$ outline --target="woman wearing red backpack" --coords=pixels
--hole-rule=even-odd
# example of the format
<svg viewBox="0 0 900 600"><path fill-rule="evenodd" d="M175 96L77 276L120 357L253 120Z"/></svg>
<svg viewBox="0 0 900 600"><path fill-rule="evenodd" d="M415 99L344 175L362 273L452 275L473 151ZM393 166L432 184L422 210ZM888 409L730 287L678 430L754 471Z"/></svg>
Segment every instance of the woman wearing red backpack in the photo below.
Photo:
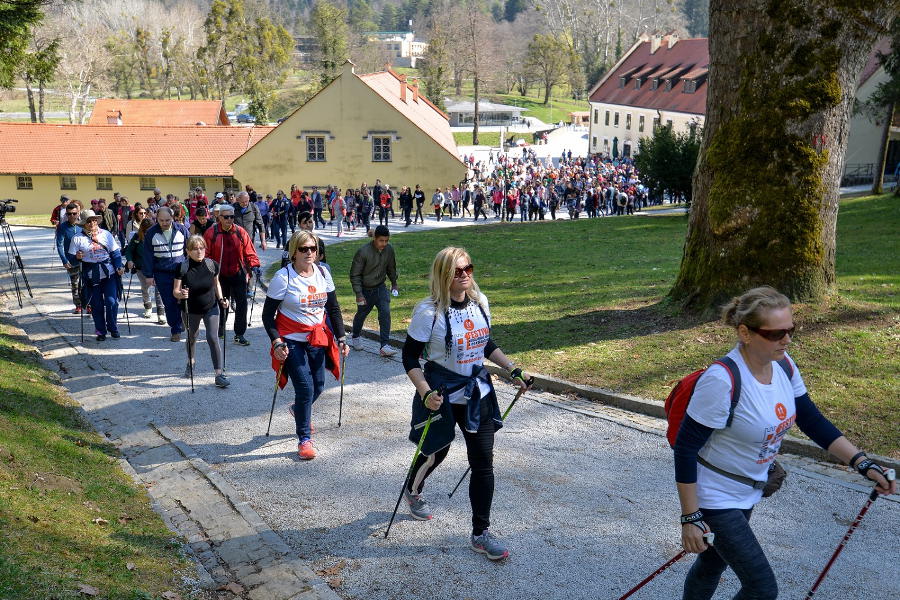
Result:
<svg viewBox="0 0 900 600"><path fill-rule="evenodd" d="M726 567L731 567L743 586L735 598L774 599L779 595L775 576L748 523L753 507L762 497L767 478L786 432L794 423L817 444L876 483L879 494L895 494L897 484L886 479L885 471L849 442L833 424L819 412L811 400L799 371L786 352L795 328L789 299L770 287L759 287L742 294L723 307L723 321L737 330L737 344L722 361L718 361L699 377L675 442L675 472L682 512L681 521L683 548L699 555L687 576L682 600L710 600ZM708 546L702 536L710 530L716 535L712 548ZM731 400L732 386L741 388L735 404ZM736 364L734 373L722 363Z"/></svg>

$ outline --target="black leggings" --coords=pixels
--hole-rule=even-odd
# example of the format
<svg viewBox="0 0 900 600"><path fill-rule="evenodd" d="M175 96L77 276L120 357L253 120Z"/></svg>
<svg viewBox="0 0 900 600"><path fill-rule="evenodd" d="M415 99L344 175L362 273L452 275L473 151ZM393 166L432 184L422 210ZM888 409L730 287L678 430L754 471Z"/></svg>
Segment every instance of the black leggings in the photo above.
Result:
<svg viewBox="0 0 900 600"><path fill-rule="evenodd" d="M222 352L217 335L220 316L218 306L214 305L204 314L200 314L188 313L188 338L186 343L189 345L188 353L196 362L195 345L199 331L200 322L203 321L206 333L206 339L209 349L214 370L218 371L223 368L222 361Z"/></svg>
<svg viewBox="0 0 900 600"><path fill-rule="evenodd" d="M466 442L468 459L472 472L469 484L469 496L472 512L473 535L480 535L490 524L490 513L494 489L493 454L495 425L492 419L490 402L481 398L480 405L480 426L476 434L465 431L466 405L458 404L451 405L455 421L462 432ZM421 493L425 480L446 457L449 451L449 446L429 456L419 455L407 485L407 490L411 493Z"/></svg>

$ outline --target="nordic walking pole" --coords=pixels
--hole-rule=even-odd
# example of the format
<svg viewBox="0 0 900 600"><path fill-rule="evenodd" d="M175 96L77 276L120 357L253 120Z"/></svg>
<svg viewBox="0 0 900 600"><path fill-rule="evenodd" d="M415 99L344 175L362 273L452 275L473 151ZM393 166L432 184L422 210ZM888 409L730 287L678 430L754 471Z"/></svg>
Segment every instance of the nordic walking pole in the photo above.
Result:
<svg viewBox="0 0 900 600"><path fill-rule="evenodd" d="M131 284L133 280L133 271L130 275L128 287L124 297L124 310L126 317L127 326L129 335L131 335L130 318L127 307L127 303L130 292Z"/></svg>
<svg viewBox="0 0 900 600"><path fill-rule="evenodd" d="M85 305L84 289L83 276L83 262L79 260L79 289L80 287L79 297L81 305L81 317L80 321L81 325L81 343L84 344L84 314L88 308Z"/></svg>
<svg viewBox="0 0 900 600"><path fill-rule="evenodd" d="M865 515L872 504L878 497L877 489L873 489L870 494L866 502L849 528L823 570L818 577L805 598L808 599L812 598L833 564L836 560ZM892 468L885 471L885 477L889 482L895 480L895 472Z"/></svg>
<svg viewBox="0 0 900 600"><path fill-rule="evenodd" d="M267 428L265 435L267 438L270 434L270 430L273 416L277 393L282 372L284 364L283 361L279 367L276 377L273 393L272 403L270 411L270 415Z"/></svg>
<svg viewBox="0 0 900 600"><path fill-rule="evenodd" d="M194 393L193 361L191 333L189 325L190 321L187 306L187 301L186 299L181 302L183 308L182 319L186 334L187 351L191 384L191 392ZM181 288L185 290L189 288Z"/></svg>
<svg viewBox="0 0 900 600"><path fill-rule="evenodd" d="M223 333L222 338L222 370L224 374L225 368L226 363L225 359L227 342L227 323L229 304L226 300L223 310L223 317L221 327Z"/></svg>
<svg viewBox="0 0 900 600"><path fill-rule="evenodd" d="M252 322L253 310L255 306L256 302L256 295L257 287L259 280L258 276L254 278L254 284L252 292L250 309L248 321L248 327L252 326Z"/></svg>
<svg viewBox="0 0 900 600"><path fill-rule="evenodd" d="M337 426L341 427L342 410L343 396L344 386L344 376L345 370L346 356L342 354L341 363L340 395L339 398L339 411L338 422Z"/></svg>
<svg viewBox="0 0 900 600"><path fill-rule="evenodd" d="M524 390L520 387L514 398L503 414L502 418L503 422L521 396ZM448 499L452 499L452 497L471 471L471 466L469 466L461 478L453 489L448 495ZM534 377L531 377L526 383L527 389L533 385L534 381Z"/></svg>
<svg viewBox="0 0 900 600"><path fill-rule="evenodd" d="M409 468L405 478L393 512L384 536L385 540L388 536L392 525L394 521L402 498L408 484L417 460L421 452L421 448L429 430L432 420L436 413L435 411L430 411L415 451ZM443 398L445 395L445 389L442 385L438 393Z"/></svg>
<svg viewBox="0 0 900 600"><path fill-rule="evenodd" d="M632 595L656 577L681 559L688 553L686 550L682 550L659 568L624 595L619 598L619 600L624 600ZM713 544L715 535L711 532L706 532L703 536L707 544L711 546Z"/></svg>

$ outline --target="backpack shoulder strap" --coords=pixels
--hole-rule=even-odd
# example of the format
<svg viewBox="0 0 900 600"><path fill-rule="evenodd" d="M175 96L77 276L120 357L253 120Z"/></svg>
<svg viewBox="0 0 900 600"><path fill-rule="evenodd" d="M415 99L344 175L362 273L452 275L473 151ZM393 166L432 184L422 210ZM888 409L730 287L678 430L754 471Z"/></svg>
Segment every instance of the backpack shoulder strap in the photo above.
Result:
<svg viewBox="0 0 900 600"><path fill-rule="evenodd" d="M787 376L790 381L793 376L794 372L794 368L789 359L786 357L777 362Z"/></svg>
<svg viewBox="0 0 900 600"><path fill-rule="evenodd" d="M721 358L714 363L723 366L730 375L732 382L732 388L728 418L725 426L730 427L734 417L735 410L739 400L741 391L741 377L739 368L734 360L727 356Z"/></svg>
<svg viewBox="0 0 900 600"><path fill-rule="evenodd" d="M204 263L210 272L210 273L215 274L215 265L214 261L210 258L209 257L205 257L204 259Z"/></svg>

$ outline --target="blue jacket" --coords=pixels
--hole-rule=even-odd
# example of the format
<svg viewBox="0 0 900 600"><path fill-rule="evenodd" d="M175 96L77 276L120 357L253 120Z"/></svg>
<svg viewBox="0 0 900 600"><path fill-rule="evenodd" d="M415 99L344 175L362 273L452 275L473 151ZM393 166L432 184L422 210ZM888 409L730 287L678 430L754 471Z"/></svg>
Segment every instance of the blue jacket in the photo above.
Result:
<svg viewBox="0 0 900 600"><path fill-rule="evenodd" d="M185 246L190 234L188 229L183 224L173 223L174 234L171 245L167 243L159 225L155 224L147 231L144 237L143 258L142 271L147 278L153 278L155 272L174 274L178 269L181 262L185 261Z"/></svg>
<svg viewBox="0 0 900 600"><path fill-rule="evenodd" d="M81 227L76 225L71 225L66 221L61 221L56 228L55 241L58 254L61 260L63 265L68 264L74 266L78 264L78 260L74 254L69 254L68 251L73 237L82 231Z"/></svg>
<svg viewBox="0 0 900 600"><path fill-rule="evenodd" d="M503 423L499 407L489 373L483 365L473 370L472 376L464 376L449 370L432 361L427 361L424 367L425 378L431 389L439 389L444 386L445 399L437 413L433 418L421 450L424 455L429 456L449 445L455 437L455 422L450 403L447 399L447 395L461 389L465 389L464 395L467 401L466 430L473 433L478 431L480 424L480 395L478 383L479 378L492 388L487 401L491 403L492 419L495 425L495 431L503 427ZM426 407L417 391L413 399L411 426L409 440L417 444L431 411Z"/></svg>

